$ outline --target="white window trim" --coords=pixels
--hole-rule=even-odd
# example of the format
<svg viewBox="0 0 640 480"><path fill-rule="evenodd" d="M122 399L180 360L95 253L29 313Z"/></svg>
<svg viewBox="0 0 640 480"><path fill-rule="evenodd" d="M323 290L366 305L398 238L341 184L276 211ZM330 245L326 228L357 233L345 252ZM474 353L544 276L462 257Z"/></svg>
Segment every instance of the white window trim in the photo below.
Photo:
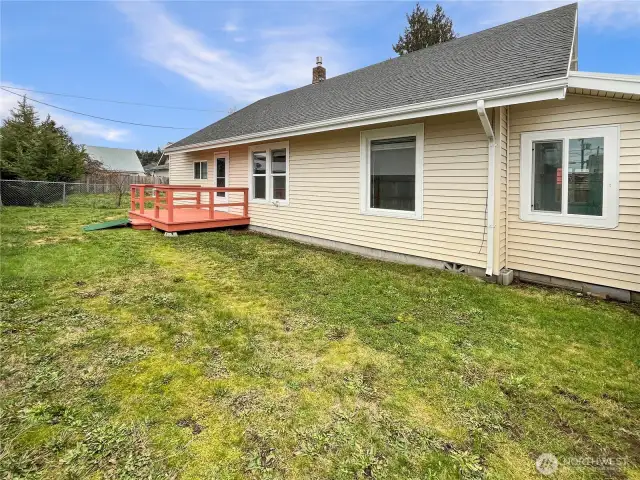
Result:
<svg viewBox="0 0 640 480"><path fill-rule="evenodd" d="M520 193L520 218L524 221L558 225L574 226L596 228L616 228L618 224L619 202L619 126L614 125L597 126L521 133ZM568 167L569 157L568 152L570 139L591 137L603 137L605 157L603 161L604 168L603 177L603 216L568 214ZM532 185L533 181L532 142L546 140L563 140L562 171L562 203L561 212L549 212L533 211L532 206Z"/></svg>
<svg viewBox="0 0 640 480"><path fill-rule="evenodd" d="M194 181L195 180L208 180L208 173L209 171L208 160L198 160L193 162L192 169L192 173ZM201 171L201 165L200 168L200 178L195 177L195 164L197 164L198 163L203 163L207 164L207 178L202 178Z"/></svg>
<svg viewBox="0 0 640 480"><path fill-rule="evenodd" d="M253 145L249 147L248 163L249 167L249 203L260 204L272 204L278 206L284 206L289 205L290 197L290 188L289 175L290 169L289 140L281 142L257 145ZM277 199L273 199L272 184L271 157L271 150L285 149L286 161L286 174L274 174L277 176L284 176L286 179L286 200ZM266 172L265 177L266 199L253 199L253 152L266 152L267 158Z"/></svg>
<svg viewBox="0 0 640 480"><path fill-rule="evenodd" d="M370 130L361 131L360 138L360 214L367 215L404 218L423 220L424 195L423 197L424 181L424 123L417 123L408 125ZM370 167L370 146L372 140L388 139L408 136L415 136L416 140L415 191L415 212L408 211L371 208L370 203L370 183L369 179Z"/></svg>
<svg viewBox="0 0 640 480"><path fill-rule="evenodd" d="M214 187L217 187L217 162L218 158L225 158L225 187L230 187L230 179L229 175L230 161L230 156L229 151L216 151L213 156L214 170L214 175L213 179ZM228 194L229 193L225 192L224 197L216 195L216 200L223 200L228 201Z"/></svg>

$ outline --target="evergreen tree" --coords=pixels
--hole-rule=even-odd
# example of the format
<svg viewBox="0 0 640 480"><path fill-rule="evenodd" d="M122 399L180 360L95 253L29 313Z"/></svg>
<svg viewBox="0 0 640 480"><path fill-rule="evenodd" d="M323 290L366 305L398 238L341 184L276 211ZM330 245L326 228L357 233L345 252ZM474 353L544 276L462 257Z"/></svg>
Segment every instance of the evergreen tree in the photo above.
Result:
<svg viewBox="0 0 640 480"><path fill-rule="evenodd" d="M15 179L59 181L73 181L83 174L87 157L83 148L74 144L72 139L64 127L58 125L48 116L41 124L34 108L23 98L4 121L0 129L0 175L6 179Z"/></svg>
<svg viewBox="0 0 640 480"><path fill-rule="evenodd" d="M87 157L83 147L75 145L65 128L57 125L48 115L46 120L40 124L37 144L34 157L35 175L42 179L53 181L63 181L68 182L78 179L85 171L85 162Z"/></svg>
<svg viewBox="0 0 640 480"><path fill-rule="evenodd" d="M152 165L156 165L160 159L162 155L162 150L158 147L156 151L150 150L151 151L141 150L136 150L136 153L140 161L143 166Z"/></svg>
<svg viewBox="0 0 640 480"><path fill-rule="evenodd" d="M401 56L420 49L456 38L452 21L444 12L443 8L438 3L432 15L417 3L415 8L410 15L406 16L408 24L398 41L393 47L394 51Z"/></svg>
<svg viewBox="0 0 640 480"><path fill-rule="evenodd" d="M8 118L4 120L0 129L0 139L1 143L0 154L0 176L5 179L22 178L23 172L30 170L29 166L32 162L31 156L37 142L39 118L33 107L28 104L25 97L18 103L17 107L11 110Z"/></svg>

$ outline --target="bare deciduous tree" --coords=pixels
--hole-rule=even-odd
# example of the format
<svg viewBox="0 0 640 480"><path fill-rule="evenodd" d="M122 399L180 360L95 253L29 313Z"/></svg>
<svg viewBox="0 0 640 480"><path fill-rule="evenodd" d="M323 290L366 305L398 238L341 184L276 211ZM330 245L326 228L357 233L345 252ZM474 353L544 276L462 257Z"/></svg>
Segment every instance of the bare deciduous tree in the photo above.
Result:
<svg viewBox="0 0 640 480"><path fill-rule="evenodd" d="M120 172L107 169L103 169L95 173L102 179L101 183L108 185L109 193L115 193L116 197L116 206L119 208L122 202L122 198L130 191L130 184L129 175Z"/></svg>

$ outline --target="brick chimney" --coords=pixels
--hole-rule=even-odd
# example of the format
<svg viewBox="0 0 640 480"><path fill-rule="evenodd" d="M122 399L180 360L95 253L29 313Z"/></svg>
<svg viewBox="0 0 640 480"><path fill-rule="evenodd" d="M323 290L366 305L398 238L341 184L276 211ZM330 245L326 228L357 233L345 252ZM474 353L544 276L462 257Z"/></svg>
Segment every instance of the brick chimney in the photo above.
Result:
<svg viewBox="0 0 640 480"><path fill-rule="evenodd" d="M318 56L316 59L316 67L313 68L313 73L312 84L316 84L326 80L326 69L322 65L322 57Z"/></svg>

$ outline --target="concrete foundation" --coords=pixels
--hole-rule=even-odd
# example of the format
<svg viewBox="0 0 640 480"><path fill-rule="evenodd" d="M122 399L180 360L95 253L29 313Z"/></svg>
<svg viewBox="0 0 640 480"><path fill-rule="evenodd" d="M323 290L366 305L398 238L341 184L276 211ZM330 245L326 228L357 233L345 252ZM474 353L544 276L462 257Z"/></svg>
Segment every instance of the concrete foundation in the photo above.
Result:
<svg viewBox="0 0 640 480"><path fill-rule="evenodd" d="M599 285L544 275L528 272L518 271L514 271L514 277L524 282L556 287L575 291L601 298L607 298L629 303L633 299L637 301L639 296L637 292Z"/></svg>
<svg viewBox="0 0 640 480"><path fill-rule="evenodd" d="M453 273L464 273L484 280L490 283L497 283L503 285L510 285L515 278L523 282L545 285L571 290L603 298L609 298L624 302L640 302L640 292L632 292L625 290L532 273L507 269L501 270L498 275L486 276L485 269L481 267L459 264L360 246L263 227L250 225L249 229L256 232L285 238L325 248L357 254L366 257L391 262L408 264L451 271Z"/></svg>
<svg viewBox="0 0 640 480"><path fill-rule="evenodd" d="M277 236L290 239L304 243L340 251L348 252L375 259L392 262L410 264L426 267L440 269L445 269L445 262L431 259L365 247L293 233L283 231L259 226L250 225L249 229L260 233Z"/></svg>

